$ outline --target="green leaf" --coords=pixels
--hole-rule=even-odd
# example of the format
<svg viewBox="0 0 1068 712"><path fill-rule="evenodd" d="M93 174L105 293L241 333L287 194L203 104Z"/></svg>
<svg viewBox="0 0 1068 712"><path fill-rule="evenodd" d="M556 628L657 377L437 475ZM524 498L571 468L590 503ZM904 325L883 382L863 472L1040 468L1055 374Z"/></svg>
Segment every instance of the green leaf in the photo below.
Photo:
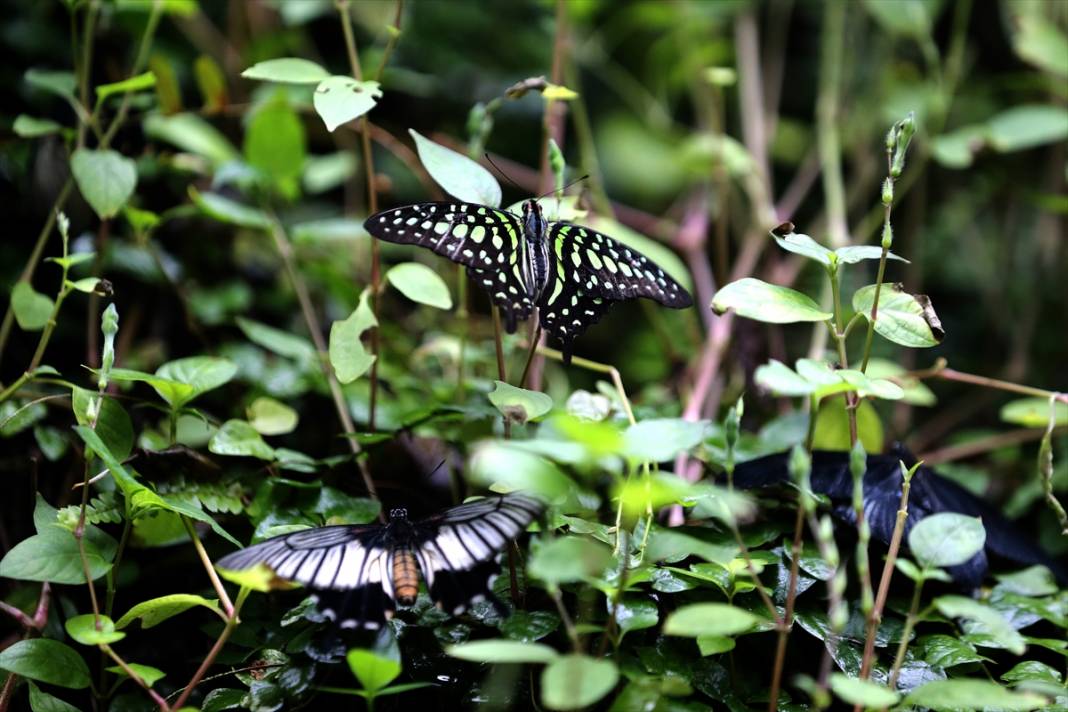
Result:
<svg viewBox="0 0 1068 712"><path fill-rule="evenodd" d="M913 38L919 41L928 40L931 32L932 18L927 4L919 0L866 0L864 6L880 25L891 33Z"/></svg>
<svg viewBox="0 0 1068 712"><path fill-rule="evenodd" d="M759 366L754 373L754 380L760 387L777 396L795 397L808 395L814 392L816 386L781 362L771 358L769 363Z"/></svg>
<svg viewBox="0 0 1068 712"><path fill-rule="evenodd" d="M296 429L299 418L297 411L281 402L269 397L261 396L251 403L246 412L249 423L262 435L280 435L289 433Z"/></svg>
<svg viewBox="0 0 1068 712"><path fill-rule="evenodd" d="M181 113L167 116L156 114L149 115L143 122L143 130L148 137L171 144L184 151L205 158L215 168L239 159L240 155L231 142L217 129L198 115L191 113Z"/></svg>
<svg viewBox="0 0 1068 712"><path fill-rule="evenodd" d="M509 490L524 490L539 494L551 500L561 497L575 489L574 483L552 463L544 458L503 442L489 441L477 445L471 457L468 474L473 481L488 486L496 485Z"/></svg>
<svg viewBox="0 0 1068 712"><path fill-rule="evenodd" d="M734 544L728 545L714 544L684 533L676 528L663 528L657 527L651 530L650 538L646 551L646 558L650 561L679 561L692 555L700 557L707 561L727 564L735 558L738 549Z"/></svg>
<svg viewBox="0 0 1068 712"><path fill-rule="evenodd" d="M234 456L246 456L271 461L275 460L275 451L262 438L259 432L248 421L232 419L225 422L213 436L209 442L209 451L219 455Z"/></svg>
<svg viewBox="0 0 1068 712"><path fill-rule="evenodd" d="M983 550L986 539L986 533L980 519L953 512L941 512L926 517L915 524L910 531L908 539L910 549L914 557L923 565L929 568L954 566L964 563Z"/></svg>
<svg viewBox="0 0 1068 712"><path fill-rule="evenodd" d="M1041 12L1014 12L1011 21L1006 25L1012 36L1013 48L1020 58L1049 73L1062 78L1068 77L1068 38L1051 19Z"/></svg>
<svg viewBox="0 0 1068 712"><path fill-rule="evenodd" d="M272 353L297 361L303 365L313 365L317 362L318 356L314 345L306 338L242 317L237 317L236 322L238 326L249 340Z"/></svg>
<svg viewBox="0 0 1068 712"><path fill-rule="evenodd" d="M495 381L495 389L488 394L489 401L507 418L518 423L525 423L531 420L535 420L551 411L553 404L552 398L544 393L518 388L501 381Z"/></svg>
<svg viewBox="0 0 1068 712"><path fill-rule="evenodd" d="M674 459L679 453L688 451L702 442L708 433L709 425L707 421L690 421L679 418L646 419L629 427L624 433L624 453L635 461L663 462Z"/></svg>
<svg viewBox="0 0 1068 712"><path fill-rule="evenodd" d="M555 631L560 626L560 617L548 611L529 611L515 610L508 618L501 623L500 628L501 633L510 639L525 642L532 642L543 638Z"/></svg>
<svg viewBox="0 0 1068 712"><path fill-rule="evenodd" d="M64 127L56 122L49 119L44 119L30 116L23 114L19 114L16 118L13 124L12 129L15 134L22 138L35 138L53 134L61 131Z"/></svg>
<svg viewBox="0 0 1068 712"><path fill-rule="evenodd" d="M913 295L905 292L900 284L884 284L881 289L874 331L894 343L911 348L920 348L936 346L943 340L945 333L929 299L924 295ZM875 285L868 285L857 290L853 295L852 304L854 310L869 319L874 298Z"/></svg>
<svg viewBox="0 0 1068 712"><path fill-rule="evenodd" d="M110 96L117 94L124 94L128 92L134 92L152 88L156 85L156 77L153 72L149 71L118 82L100 85L95 88L98 105Z"/></svg>
<svg viewBox="0 0 1068 712"><path fill-rule="evenodd" d="M597 702L610 692L616 686L619 676L616 666L611 660L599 659L580 654L572 654L558 657L543 670L541 678L542 704L550 710L575 710L584 708Z"/></svg>
<svg viewBox="0 0 1068 712"><path fill-rule="evenodd" d="M193 392L186 400L176 401L167 400L173 408L179 408L200 395L223 385L230 381L237 372L237 365L228 359L209 356L194 356L167 362L158 368L155 375L160 378L190 386Z"/></svg>
<svg viewBox="0 0 1068 712"><path fill-rule="evenodd" d="M932 406L937 403L937 399L933 391L920 380L906 377L907 370L901 365L886 359L874 358L869 360L866 373L870 379L892 379L899 384L903 391L903 401L911 405L926 406Z"/></svg>
<svg viewBox="0 0 1068 712"><path fill-rule="evenodd" d="M68 71L53 71L34 69L28 69L23 76L26 83L35 88L56 95L73 103L75 102L74 94L77 84L74 74Z"/></svg>
<svg viewBox="0 0 1068 712"><path fill-rule="evenodd" d="M193 594L172 594L140 602L131 607L114 625L116 629L123 629L139 618L143 628L148 629L170 618L196 606L202 606L219 614L220 610L217 599L209 599Z"/></svg>
<svg viewBox="0 0 1068 712"><path fill-rule="evenodd" d="M946 669L959 665L987 661L985 657L977 653L971 644L956 637L942 634L923 636L918 641L918 646L922 651L923 659L932 665Z"/></svg>
<svg viewBox="0 0 1068 712"><path fill-rule="evenodd" d="M115 623L108 617L103 615L97 616L93 614L84 614L67 619L65 623L65 629L72 639L83 645L90 645L109 644L125 638L125 633L115 630ZM99 630L97 626L97 620L99 620Z"/></svg>
<svg viewBox="0 0 1068 712"><path fill-rule="evenodd" d="M332 132L340 126L365 114L373 108L382 94L379 83L375 81L359 81L347 76L331 76L318 83L313 96L313 104L316 111L323 120L328 130Z"/></svg>
<svg viewBox="0 0 1068 712"><path fill-rule="evenodd" d="M89 412L91 406L97 409L95 432L118 460L125 460L132 452L135 436L132 422L128 414L118 401L107 395L74 386L72 390L72 398L71 403L77 423L86 427L94 421Z"/></svg>
<svg viewBox="0 0 1068 712"><path fill-rule="evenodd" d="M783 235L772 232L772 237L782 249L800 255L824 265L832 264L833 251L825 247L806 234L790 233Z"/></svg>
<svg viewBox="0 0 1068 712"><path fill-rule="evenodd" d="M732 308L741 316L760 321L771 323L788 323L825 321L832 318L833 314L820 310L819 306L809 297L793 289L770 284L754 278L743 278L727 285L717 291L712 301L712 310L719 315Z"/></svg>
<svg viewBox="0 0 1068 712"><path fill-rule="evenodd" d="M149 687L151 687L162 678L166 676L166 673L154 667L136 663L127 663L127 666ZM116 665L105 668L109 671L121 677L128 677L127 672L120 666Z"/></svg>
<svg viewBox="0 0 1068 712"><path fill-rule="evenodd" d="M346 659L351 670L366 691L375 692L385 687L400 675L402 667L399 661L379 655L370 650L352 649L346 653Z"/></svg>
<svg viewBox="0 0 1068 712"><path fill-rule="evenodd" d="M543 545L533 552L529 560L528 571L530 575L553 585L582 581L602 575L613 559L610 549L605 545L585 537L573 536L559 536Z"/></svg>
<svg viewBox="0 0 1068 712"><path fill-rule="evenodd" d="M371 522L376 518L381 510L381 504L376 500L363 497L353 497L333 487L323 486L319 492L319 498L314 507L313 511L321 515L329 522L336 521L351 524L357 524Z"/></svg>
<svg viewBox="0 0 1068 712"><path fill-rule="evenodd" d="M832 673L830 680L831 688L837 696L847 703L868 708L883 708L895 705L900 697L897 693L880 684L873 681L849 677L840 673Z"/></svg>
<svg viewBox="0 0 1068 712"><path fill-rule="evenodd" d="M98 286L102 280L96 277L89 277L66 282L67 286L75 290L85 293L92 293L96 291Z"/></svg>
<svg viewBox="0 0 1068 712"><path fill-rule="evenodd" d="M0 577L22 580L41 581L62 584L85 584L85 577L78 542L70 531L57 525L57 510L50 506L38 493L34 515L37 534L22 541L8 551L0 562ZM118 543L107 533L92 525L87 525L83 542L90 576L94 581L110 571Z"/></svg>
<svg viewBox="0 0 1068 712"><path fill-rule="evenodd" d="M1013 573L995 575L999 582L995 589L1026 596L1045 596L1055 594L1059 589L1050 569L1042 565L1035 565Z"/></svg>
<svg viewBox="0 0 1068 712"><path fill-rule="evenodd" d="M735 639L727 636L698 636L696 640L700 654L705 657L731 651L736 648L736 643Z"/></svg>
<svg viewBox="0 0 1068 712"><path fill-rule="evenodd" d="M295 190L298 179L301 175L306 154L306 140L303 125L291 105L281 95L263 105L253 113L246 129L244 143L244 153L249 165L266 175L283 192Z"/></svg>
<svg viewBox="0 0 1068 712"><path fill-rule="evenodd" d="M306 84L315 84L329 77L330 73L317 63L301 58L277 58L260 62L245 70L241 74L243 78L283 83Z"/></svg>
<svg viewBox="0 0 1068 712"><path fill-rule="evenodd" d="M215 193L202 193L190 187L190 196L203 213L218 221L247 228L266 230L271 228L270 218L263 211L247 206Z"/></svg>
<svg viewBox="0 0 1068 712"><path fill-rule="evenodd" d="M77 426L73 429L91 449L104 461L111 473L112 477L127 498L134 517L157 510L162 510L194 519L208 524L213 531L235 544L240 544L210 516L201 509L198 501L189 502L158 494L146 487L117 460L93 429L83 426Z"/></svg>
<svg viewBox="0 0 1068 712"><path fill-rule="evenodd" d="M688 637L695 637L701 635L714 635L729 636L745 632L757 624L760 619L752 613L725 603L699 603L684 606L677 609L667 617L663 629L665 634Z"/></svg>
<svg viewBox="0 0 1068 712"><path fill-rule="evenodd" d="M302 182L305 192L309 194L320 194L341 186L357 174L358 168L356 157L349 151L338 151L324 155L309 155L306 160L302 177ZM326 223L337 222L354 226L350 231L356 235L367 234L362 228L362 222L353 219L338 218L313 221ZM294 225L290 228L294 242L298 244L301 240L302 226Z"/></svg>
<svg viewBox="0 0 1068 712"><path fill-rule="evenodd" d="M434 270L420 263L406 262L397 265L388 270L385 276L388 281L405 296L413 301L441 309L450 309L452 305L451 297L447 286L444 281Z"/></svg>
<svg viewBox="0 0 1068 712"><path fill-rule="evenodd" d="M498 639L494 640L481 640L448 646L444 651L450 656L464 660L497 664L502 663L547 663L556 659L559 655L553 648L543 644L510 640Z"/></svg>
<svg viewBox="0 0 1068 712"><path fill-rule="evenodd" d="M15 284L11 294L11 307L20 328L25 331L40 331L47 325L54 309L54 304L51 298L34 290L29 282L20 280Z"/></svg>
<svg viewBox="0 0 1068 712"><path fill-rule="evenodd" d="M350 383L369 371L376 357L365 349L361 340L363 333L379 325L369 304L370 290L365 290L361 295L358 305L349 317L341 321L334 322L331 327L329 343L329 358L338 380L343 384Z"/></svg>
<svg viewBox="0 0 1068 712"><path fill-rule="evenodd" d="M82 657L70 647L57 641L45 638L37 638L19 641L0 652L0 668L28 679L73 689L83 689L91 685L88 667Z"/></svg>
<svg viewBox="0 0 1068 712"><path fill-rule="evenodd" d="M625 596L619 603L616 609L615 619L620 631L624 633L635 630L646 629L656 626L659 621L659 613L657 604L653 601L643 597Z"/></svg>
<svg viewBox="0 0 1068 712"><path fill-rule="evenodd" d="M882 253L882 247L874 245L852 245L839 248L833 251L837 256L839 263L850 264L854 264L864 260L877 260L881 259ZM887 252L887 259L900 261L909 264L909 261L891 252Z"/></svg>
<svg viewBox="0 0 1068 712"><path fill-rule="evenodd" d="M58 698L41 690L32 682L27 682L29 694L29 701L31 712L80 712L77 708Z"/></svg>
<svg viewBox="0 0 1068 712"><path fill-rule="evenodd" d="M954 595L939 596L934 601L935 607L947 618L961 618L977 623L985 634L989 635L998 645L1017 655L1022 655L1026 646L1023 638L998 611L982 603L966 597Z"/></svg>
<svg viewBox="0 0 1068 712"><path fill-rule="evenodd" d="M109 219L118 214L133 193L137 183L137 171L135 162L112 150L95 150L80 148L75 151L71 159L71 171L82 195L101 219Z"/></svg>
<svg viewBox="0 0 1068 712"><path fill-rule="evenodd" d="M991 709L1027 711L1043 707L1048 703L1044 697L1029 693L1013 692L991 681L975 679L948 679L928 682L912 690L905 698L904 704L934 710L980 710Z"/></svg>
<svg viewBox="0 0 1068 712"><path fill-rule="evenodd" d="M1026 398L1012 401L1003 405L998 416L1004 422L1025 427L1047 427L1052 410L1055 426L1061 426L1068 425L1068 403L1057 401L1052 408L1048 398Z"/></svg>
<svg viewBox="0 0 1068 712"><path fill-rule="evenodd" d="M415 142L420 159L427 171L443 190L459 200L498 208L502 197L501 188L490 172L475 161L424 137L413 129L408 129Z"/></svg>
<svg viewBox="0 0 1068 712"><path fill-rule="evenodd" d="M1004 153L1025 150L1038 146L1062 141L1068 137L1068 112L1065 108L1051 105L1025 105L1013 107L987 120L987 135L990 146L995 150Z"/></svg>
<svg viewBox="0 0 1068 712"><path fill-rule="evenodd" d="M1038 661L1029 660L1018 663L1010 670L1001 676L1002 680L1009 683L1018 683L1031 680L1037 680L1060 685L1062 680L1062 673L1046 664Z"/></svg>

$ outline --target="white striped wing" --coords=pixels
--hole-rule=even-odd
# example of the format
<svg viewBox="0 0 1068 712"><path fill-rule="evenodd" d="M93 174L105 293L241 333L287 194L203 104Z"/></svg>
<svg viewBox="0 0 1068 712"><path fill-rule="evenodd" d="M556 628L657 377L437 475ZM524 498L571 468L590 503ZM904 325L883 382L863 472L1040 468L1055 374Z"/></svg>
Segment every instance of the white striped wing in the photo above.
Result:
<svg viewBox="0 0 1068 712"><path fill-rule="evenodd" d="M380 527L370 527L341 525L312 528L272 538L225 556L216 563L219 568L241 571L262 563L271 568L279 578L299 583L310 588L348 590L371 584L381 585L391 598L393 594L389 565L390 556L387 548L381 545Z"/></svg>
<svg viewBox="0 0 1068 712"><path fill-rule="evenodd" d="M518 537L544 509L544 503L529 495L514 493L502 496L485 498L457 506L419 524L428 532L416 552L427 587L433 591L435 576L443 571L458 573L475 569L480 564L491 561L507 546L508 542Z"/></svg>

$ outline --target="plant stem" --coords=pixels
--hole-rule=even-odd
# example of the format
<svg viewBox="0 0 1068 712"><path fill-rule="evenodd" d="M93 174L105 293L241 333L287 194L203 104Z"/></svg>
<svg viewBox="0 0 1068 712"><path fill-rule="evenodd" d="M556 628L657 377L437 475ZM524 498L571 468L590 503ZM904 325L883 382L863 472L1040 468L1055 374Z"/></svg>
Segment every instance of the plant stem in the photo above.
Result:
<svg viewBox="0 0 1068 712"><path fill-rule="evenodd" d="M498 380L507 384L507 376L504 358L499 308L494 304L491 308L494 330L494 337L496 356L498 371ZM510 439L511 435L511 424L507 415L503 415L503 431L505 439Z"/></svg>
<svg viewBox="0 0 1068 712"><path fill-rule="evenodd" d="M908 513L908 500L910 489L911 474L905 476L902 486L902 493L896 519L873 608L869 619L864 651L859 677L864 680L869 677L873 663L875 639L885 605L895 563L903 535Z"/></svg>
<svg viewBox="0 0 1068 712"><path fill-rule="evenodd" d="M234 607L206 551L189 518L183 515L181 519L186 530L189 534L192 542L214 588L225 613L227 617L231 617L234 611Z"/></svg>
<svg viewBox="0 0 1068 712"><path fill-rule="evenodd" d="M73 185L73 179L68 177L52 205L45 222L38 236L30 256L18 280L27 282L31 280L39 263L49 236L54 227L58 213L64 206L71 192ZM0 359L3 354L10 334L14 319L14 310L9 302L0 330Z"/></svg>
<svg viewBox="0 0 1068 712"><path fill-rule="evenodd" d="M536 327L533 335L531 339L531 344L522 374L517 384L519 388L525 388L527 379L535 353L541 337L542 329L540 322Z"/></svg>
<svg viewBox="0 0 1068 712"><path fill-rule="evenodd" d="M346 401L329 361L328 347L323 337L320 323L313 307L307 286L295 266L292 250L283 226L276 216L272 214L272 223L270 231L291 283L297 295L306 326L316 348L321 368L327 381L339 420L347 437L345 439L354 458L370 498L379 500L376 488L365 463L360 457L361 447L354 437L356 431ZM379 517L380 521L385 522L384 514L380 510Z"/></svg>
<svg viewBox="0 0 1068 712"><path fill-rule="evenodd" d="M794 610L799 574L799 562L802 550L802 537L804 518L804 509L799 498L796 513L793 541L791 547L791 557L790 574L785 605L785 610L781 625L778 629L778 637L772 679L770 686L768 712L776 712L789 634L792 630Z"/></svg>
<svg viewBox="0 0 1068 712"><path fill-rule="evenodd" d="M558 587L554 586L549 590L549 594L553 601L557 609L573 650L577 654L581 654L583 651L580 638L578 634L573 621L563 603L560 591Z"/></svg>
<svg viewBox="0 0 1068 712"><path fill-rule="evenodd" d="M119 667L125 672L128 677L145 690L145 691L158 706L162 710L166 712L171 709L166 700L151 688L141 677L137 672L133 669L107 644L100 644L99 648L116 662Z"/></svg>
<svg viewBox="0 0 1068 712"><path fill-rule="evenodd" d="M906 654L911 633L918 619L921 596L924 580L920 579L915 585L909 612L906 619L899 644L886 686L892 691L896 690L898 676Z"/></svg>
<svg viewBox="0 0 1068 712"><path fill-rule="evenodd" d="M172 709L182 709L194 689L202 679L239 623L239 617L240 610L251 589L242 588L238 595L237 600L221 634L173 706Z"/></svg>
<svg viewBox="0 0 1068 712"><path fill-rule="evenodd" d="M359 118L359 131L361 138L364 171L367 184L367 202L368 214L378 213L378 205L370 134L366 114ZM349 0L335 0L335 5L341 17L346 49L353 77L358 81L363 81L363 76L354 36L349 8ZM380 333L377 325L371 328L371 353L375 357L369 372L370 386L368 427L372 433L376 428L376 414L378 383L378 365L380 358ZM380 253L378 240L371 240L371 272L372 312L377 322L380 311ZM377 75L380 76L385 62L392 50L392 39ZM395 22L399 25L402 9L401 0L398 0L397 18Z"/></svg>
<svg viewBox="0 0 1068 712"><path fill-rule="evenodd" d="M153 0L152 5L130 75L135 76L141 73L148 60L148 53L150 48L163 11L163 0ZM109 146L115 134L124 122L129 109L130 101L133 91L127 90L123 94L119 109L100 140L100 148Z"/></svg>

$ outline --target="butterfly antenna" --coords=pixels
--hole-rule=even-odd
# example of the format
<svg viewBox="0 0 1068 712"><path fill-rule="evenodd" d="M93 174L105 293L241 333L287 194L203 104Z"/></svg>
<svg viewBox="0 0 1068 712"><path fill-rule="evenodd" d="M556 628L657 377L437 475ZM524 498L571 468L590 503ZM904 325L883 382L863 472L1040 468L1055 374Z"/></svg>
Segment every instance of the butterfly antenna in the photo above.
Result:
<svg viewBox="0 0 1068 712"><path fill-rule="evenodd" d="M589 174L586 174L564 185L560 188L551 190L539 196L535 200L539 200L559 192L561 193L568 188L589 178Z"/></svg>
<svg viewBox="0 0 1068 712"><path fill-rule="evenodd" d="M484 157L489 164L497 171L499 175L515 188L520 191L524 190L504 172L496 163L488 153L484 153Z"/></svg>
<svg viewBox="0 0 1068 712"><path fill-rule="evenodd" d="M424 478L428 480L431 478L444 466L447 461L447 457L442 459L431 471L430 470Z"/></svg>

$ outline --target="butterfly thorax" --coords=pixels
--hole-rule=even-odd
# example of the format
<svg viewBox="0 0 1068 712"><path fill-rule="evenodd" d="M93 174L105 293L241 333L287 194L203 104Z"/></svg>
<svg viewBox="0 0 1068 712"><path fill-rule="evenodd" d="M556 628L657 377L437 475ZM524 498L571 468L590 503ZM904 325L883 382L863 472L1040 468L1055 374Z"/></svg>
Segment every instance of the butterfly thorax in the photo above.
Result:
<svg viewBox="0 0 1068 712"><path fill-rule="evenodd" d="M532 198L523 204L523 223L526 246L523 257L524 280L530 300L537 301L548 282L550 252L548 248L547 235L548 222L544 217L540 205Z"/></svg>

